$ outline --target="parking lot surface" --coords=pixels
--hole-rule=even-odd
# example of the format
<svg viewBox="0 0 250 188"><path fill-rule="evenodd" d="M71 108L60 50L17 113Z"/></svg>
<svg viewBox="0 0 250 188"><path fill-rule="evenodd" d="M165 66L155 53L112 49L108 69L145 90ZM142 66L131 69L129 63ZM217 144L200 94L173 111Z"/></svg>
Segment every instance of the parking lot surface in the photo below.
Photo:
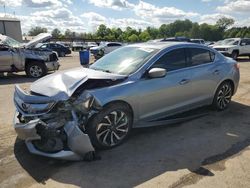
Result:
<svg viewBox="0 0 250 188"><path fill-rule="evenodd" d="M134 130L128 141L119 147L109 150L98 152L102 159L91 162L73 162L59 161L33 155L28 152L23 141L16 138L15 132L12 126L12 120L15 108L13 102L13 93L15 84L19 84L23 87L27 88L35 79L27 78L24 73L11 74L0 77L0 173L0 187L59 187L105 187L109 188L114 187L169 187L173 188L190 187L242 187L250 187L250 73L250 61L247 59L240 59L241 80L237 93L233 98L230 108L222 112L215 112L209 109L206 110L207 114L199 118L173 125L150 128L138 129ZM71 55L60 59L61 66L60 71L74 67L80 66L79 61L78 52Z"/></svg>

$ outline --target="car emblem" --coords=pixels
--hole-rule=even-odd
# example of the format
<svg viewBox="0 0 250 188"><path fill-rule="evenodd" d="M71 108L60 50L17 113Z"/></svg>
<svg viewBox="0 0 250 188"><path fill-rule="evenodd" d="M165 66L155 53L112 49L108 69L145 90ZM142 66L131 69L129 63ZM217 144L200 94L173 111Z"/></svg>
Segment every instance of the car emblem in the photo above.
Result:
<svg viewBox="0 0 250 188"><path fill-rule="evenodd" d="M26 110L28 109L30 105L25 103L22 103L22 107L25 111Z"/></svg>

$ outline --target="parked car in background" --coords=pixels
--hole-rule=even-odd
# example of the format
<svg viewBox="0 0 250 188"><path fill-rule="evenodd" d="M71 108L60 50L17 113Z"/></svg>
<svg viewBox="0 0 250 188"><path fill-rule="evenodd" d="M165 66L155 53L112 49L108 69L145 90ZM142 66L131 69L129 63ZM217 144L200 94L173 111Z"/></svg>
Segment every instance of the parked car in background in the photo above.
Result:
<svg viewBox="0 0 250 188"><path fill-rule="evenodd" d="M229 38L224 40L219 44L212 45L214 46L212 47L223 54L223 55L231 57L234 59L237 59L237 57L242 56L249 56L250 59L250 38Z"/></svg>
<svg viewBox="0 0 250 188"><path fill-rule="evenodd" d="M175 42L190 42L190 39L186 37L173 37L169 38L165 38L160 40L160 42L172 42L170 41Z"/></svg>
<svg viewBox="0 0 250 188"><path fill-rule="evenodd" d="M95 59L98 59L103 56L121 47L122 47L122 43L116 42L102 42L98 45L100 46L92 47L90 48L90 52L94 55Z"/></svg>
<svg viewBox="0 0 250 188"><path fill-rule="evenodd" d="M64 46L63 44L53 43L42 43L44 44L40 44L36 45L36 48L39 49L49 49L53 51L57 52L57 53L59 57L64 57L66 55L71 54L71 49L70 51L69 47Z"/></svg>
<svg viewBox="0 0 250 188"><path fill-rule="evenodd" d="M190 42L204 45L205 43L204 39L190 39Z"/></svg>
<svg viewBox="0 0 250 188"><path fill-rule="evenodd" d="M126 140L130 133L132 128L149 126L164 125L183 120L183 112L203 106L211 105L217 110L224 110L229 106L232 96L236 93L239 81L239 68L237 62L232 59L225 57L212 48L192 43L169 42L161 43L143 43L125 46L110 53L98 60L87 69L81 67L49 75L33 83L30 88L30 95L22 91L21 87L15 86L14 101L17 111L14 117L14 126L19 138L25 140L29 151L35 154L62 159L79 160L93 155L95 148L108 149L117 146Z"/></svg>
<svg viewBox="0 0 250 188"><path fill-rule="evenodd" d="M40 42L46 40L52 36L46 33L41 33L36 37L28 43L22 44L7 36L0 34L0 72L16 72L25 71L28 76L36 78L46 75L48 71L53 71L58 70L59 66L58 58L56 53L51 51L35 49L34 48L35 45Z"/></svg>
<svg viewBox="0 0 250 188"><path fill-rule="evenodd" d="M87 45L88 49L92 48L93 47L97 47L98 46L96 42L87 42Z"/></svg>
<svg viewBox="0 0 250 188"><path fill-rule="evenodd" d="M87 44L83 42L74 41L72 44L72 50L75 51L83 50L87 48Z"/></svg>

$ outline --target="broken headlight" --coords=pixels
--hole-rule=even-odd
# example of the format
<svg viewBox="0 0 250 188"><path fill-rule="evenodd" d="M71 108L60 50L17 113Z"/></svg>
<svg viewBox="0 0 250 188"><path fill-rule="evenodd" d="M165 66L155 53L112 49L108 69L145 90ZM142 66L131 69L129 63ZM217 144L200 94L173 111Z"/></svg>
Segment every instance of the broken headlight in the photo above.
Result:
<svg viewBox="0 0 250 188"><path fill-rule="evenodd" d="M99 106L97 102L93 96L89 93L87 92L83 92L76 100L75 102L74 100L74 105L80 110L88 111L92 108L96 108L95 109L99 108Z"/></svg>

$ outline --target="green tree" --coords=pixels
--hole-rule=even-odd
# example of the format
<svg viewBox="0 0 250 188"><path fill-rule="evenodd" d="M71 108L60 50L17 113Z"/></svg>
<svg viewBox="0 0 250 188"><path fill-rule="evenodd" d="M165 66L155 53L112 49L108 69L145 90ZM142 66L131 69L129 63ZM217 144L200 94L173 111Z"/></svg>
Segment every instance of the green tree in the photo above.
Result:
<svg viewBox="0 0 250 188"><path fill-rule="evenodd" d="M145 31L141 32L139 36L140 41L146 42L147 41L151 39L150 35L146 29Z"/></svg>
<svg viewBox="0 0 250 188"><path fill-rule="evenodd" d="M216 25L224 31L229 27L234 24L235 21L233 20L235 19L224 17L220 18L216 23Z"/></svg>
<svg viewBox="0 0 250 188"><path fill-rule="evenodd" d="M39 27L34 27L30 29L28 33L30 36L35 36L41 33L47 33L47 28Z"/></svg>
<svg viewBox="0 0 250 188"><path fill-rule="evenodd" d="M66 29L65 33L64 34L65 37L68 38L72 38L72 31L70 29Z"/></svg>
<svg viewBox="0 0 250 188"><path fill-rule="evenodd" d="M61 31L59 29L55 28L56 29L53 29L51 33L52 35L52 37L57 38L59 38L61 35Z"/></svg>
<svg viewBox="0 0 250 188"><path fill-rule="evenodd" d="M131 42L138 42L139 41L139 37L135 34L132 34L132 35L128 37L128 41Z"/></svg>

